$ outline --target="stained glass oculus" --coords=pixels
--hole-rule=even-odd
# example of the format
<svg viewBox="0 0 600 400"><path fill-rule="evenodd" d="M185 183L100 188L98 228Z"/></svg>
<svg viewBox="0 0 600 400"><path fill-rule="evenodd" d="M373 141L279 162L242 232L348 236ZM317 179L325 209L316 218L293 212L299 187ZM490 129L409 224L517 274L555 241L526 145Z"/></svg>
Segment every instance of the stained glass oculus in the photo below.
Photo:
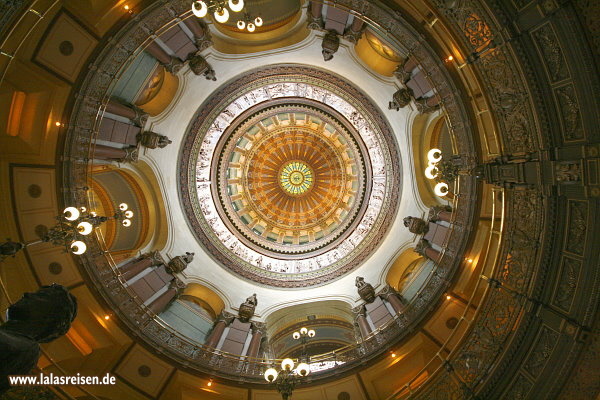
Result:
<svg viewBox="0 0 600 400"><path fill-rule="evenodd" d="M282 168L280 175L280 183L284 190L290 194L295 195L301 195L306 193L313 185L313 172L305 163L298 161L294 161L289 163Z"/></svg>

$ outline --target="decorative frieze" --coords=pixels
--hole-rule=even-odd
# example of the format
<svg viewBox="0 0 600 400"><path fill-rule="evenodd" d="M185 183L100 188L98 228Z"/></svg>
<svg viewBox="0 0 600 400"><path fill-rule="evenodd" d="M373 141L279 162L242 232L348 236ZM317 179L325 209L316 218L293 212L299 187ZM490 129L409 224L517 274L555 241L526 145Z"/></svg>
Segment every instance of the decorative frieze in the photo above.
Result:
<svg viewBox="0 0 600 400"><path fill-rule="evenodd" d="M585 134L581 117L580 105L572 82L566 85L555 89L554 92L556 98L557 110L563 126L562 133L565 141L576 141L585 139Z"/></svg>
<svg viewBox="0 0 600 400"><path fill-rule="evenodd" d="M554 83L569 78L570 74L564 58L562 49L554 31L550 23L547 23L532 33L532 37L536 45L541 60L545 62L549 80Z"/></svg>
<svg viewBox="0 0 600 400"><path fill-rule="evenodd" d="M556 345L560 334L546 326L542 326L536 342L532 350L526 360L523 367L524 370L534 377L538 377L544 368Z"/></svg>
<svg viewBox="0 0 600 400"><path fill-rule="evenodd" d="M584 201L578 201L572 200L568 202L568 214L567 218L568 224L565 239L566 241L565 246L565 250L573 254L582 255L586 244L586 238L588 215L588 203Z"/></svg>
<svg viewBox="0 0 600 400"><path fill-rule="evenodd" d="M557 285L552 304L568 313L570 312L578 286L579 277L582 266L582 261L567 257L563 257L560 268L560 277L557 282Z"/></svg>

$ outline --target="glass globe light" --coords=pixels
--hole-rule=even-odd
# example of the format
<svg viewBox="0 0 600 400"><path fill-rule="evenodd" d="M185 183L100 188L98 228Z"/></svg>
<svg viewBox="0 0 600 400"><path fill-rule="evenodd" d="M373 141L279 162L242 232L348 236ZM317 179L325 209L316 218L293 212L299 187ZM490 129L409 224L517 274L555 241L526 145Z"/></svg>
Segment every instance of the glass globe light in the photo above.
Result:
<svg viewBox="0 0 600 400"><path fill-rule="evenodd" d="M296 372L301 376L307 376L310 372L310 368L308 364L306 363L300 363L297 367Z"/></svg>
<svg viewBox="0 0 600 400"><path fill-rule="evenodd" d="M437 162L441 161L442 157L442 153L440 149L434 148L430 150L429 151L427 155L428 160L433 163L437 163Z"/></svg>
<svg viewBox="0 0 600 400"><path fill-rule="evenodd" d="M208 9L207 5L202 1L196 1L192 3L192 11L195 16L201 18L205 17L207 15Z"/></svg>
<svg viewBox="0 0 600 400"><path fill-rule="evenodd" d="M129 210L127 211L125 211L124 215L126 216L124 217L131 218L132 218L134 214L133 211Z"/></svg>
<svg viewBox="0 0 600 400"><path fill-rule="evenodd" d="M78 219L80 215L80 213L78 209L74 207L68 207L64 209L63 214L64 218L69 221L73 221Z"/></svg>
<svg viewBox="0 0 600 400"><path fill-rule="evenodd" d="M252 23L248 23L247 26L247 30L250 32L254 32L255 28L254 24Z"/></svg>
<svg viewBox="0 0 600 400"><path fill-rule="evenodd" d="M316 335L316 332L312 329L308 331L308 336L312 338L313 337Z"/></svg>
<svg viewBox="0 0 600 400"><path fill-rule="evenodd" d="M442 197L446 195L449 191L449 185L443 182L439 182L434 188L434 192L437 196Z"/></svg>
<svg viewBox="0 0 600 400"><path fill-rule="evenodd" d="M246 26L246 25L245 21L239 20L238 19L237 24L238 29L243 30Z"/></svg>
<svg viewBox="0 0 600 400"><path fill-rule="evenodd" d="M128 209L128 204L126 203L123 203L119 204L119 209L122 211L124 211Z"/></svg>
<svg viewBox="0 0 600 400"><path fill-rule="evenodd" d="M87 208L85 207L80 207L80 211L83 213L87 211Z"/></svg>
<svg viewBox="0 0 600 400"><path fill-rule="evenodd" d="M296 331L297 332L294 332L292 336L293 336L293 339L297 339L296 340L300 338L300 333Z"/></svg>
<svg viewBox="0 0 600 400"><path fill-rule="evenodd" d="M259 27L263 25L263 21L261 17L256 17L254 21L254 24L257 26L255 27Z"/></svg>
<svg viewBox="0 0 600 400"><path fill-rule="evenodd" d="M87 247L85 243L81 241L76 241L72 243L71 243L70 247L73 254L80 255L84 253L87 249Z"/></svg>
<svg viewBox="0 0 600 400"><path fill-rule="evenodd" d="M89 235L92 231L93 230L93 226L91 223L87 222L83 221L85 222L82 222L77 225L78 233L85 236L85 235Z"/></svg>
<svg viewBox="0 0 600 400"><path fill-rule="evenodd" d="M131 220L127 219L126 219L122 221L122 225L125 227L127 227L131 226Z"/></svg>
<svg viewBox="0 0 600 400"><path fill-rule="evenodd" d="M281 365L283 370L291 371L294 367L294 362L292 359L288 358L287 358L282 361Z"/></svg>
<svg viewBox="0 0 600 400"><path fill-rule="evenodd" d="M226 7L221 9L214 12L214 17L217 22L224 23L228 21L229 16L229 12Z"/></svg>
<svg viewBox="0 0 600 400"><path fill-rule="evenodd" d="M266 370L264 376L265 378L268 382L272 382L276 380L278 375L277 371L274 368L270 368Z"/></svg>
<svg viewBox="0 0 600 400"><path fill-rule="evenodd" d="M308 329L306 327L302 327L300 330L300 334L305 335L308 333Z"/></svg>
<svg viewBox="0 0 600 400"><path fill-rule="evenodd" d="M239 12L243 9L244 5L244 1L242 0L229 0L228 3L229 8L234 12Z"/></svg>
<svg viewBox="0 0 600 400"><path fill-rule="evenodd" d="M425 170L425 176L429 179L434 179L439 173L437 166L433 165L430 164Z"/></svg>

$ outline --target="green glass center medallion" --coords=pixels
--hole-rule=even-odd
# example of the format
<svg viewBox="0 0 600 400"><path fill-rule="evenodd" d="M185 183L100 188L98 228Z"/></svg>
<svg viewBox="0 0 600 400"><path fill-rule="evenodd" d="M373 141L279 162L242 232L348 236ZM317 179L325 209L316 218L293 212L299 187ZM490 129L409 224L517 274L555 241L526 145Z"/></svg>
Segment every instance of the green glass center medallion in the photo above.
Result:
<svg viewBox="0 0 600 400"><path fill-rule="evenodd" d="M287 164L281 169L280 178L280 182L283 189L287 192L293 195L300 195L305 193L313 186L313 172L304 162L294 161Z"/></svg>

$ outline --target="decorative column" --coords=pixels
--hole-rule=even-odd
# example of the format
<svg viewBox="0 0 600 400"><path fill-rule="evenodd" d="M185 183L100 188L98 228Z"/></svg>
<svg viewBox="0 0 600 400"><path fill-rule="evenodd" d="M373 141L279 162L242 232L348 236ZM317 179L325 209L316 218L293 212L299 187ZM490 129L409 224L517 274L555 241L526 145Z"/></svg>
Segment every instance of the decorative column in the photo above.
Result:
<svg viewBox="0 0 600 400"><path fill-rule="evenodd" d="M150 267L158 265L162 262L162 258L157 250L148 254L146 254L136 259L130 261L124 265L119 268L121 275L125 280L129 280L137 275L146 269Z"/></svg>
<svg viewBox="0 0 600 400"><path fill-rule="evenodd" d="M156 59L170 72L174 74L178 72L184 64L180 60L170 55L159 45L153 40L144 50L151 55Z"/></svg>
<svg viewBox="0 0 600 400"><path fill-rule="evenodd" d="M323 3L317 3L311 0L309 10L310 8L310 12L308 15L308 29L322 29L323 25L322 14Z"/></svg>
<svg viewBox="0 0 600 400"><path fill-rule="evenodd" d="M439 220L444 221L450 223L451 221L451 215L452 217L451 208L448 206L434 206L430 208L428 217L430 221L434 221L434 222Z"/></svg>
<svg viewBox="0 0 600 400"><path fill-rule="evenodd" d="M371 327L370 327L366 318L365 313L364 306L362 310L358 315L357 314L356 321L357 323L361 334L363 339L364 339L370 335L371 331Z"/></svg>
<svg viewBox="0 0 600 400"><path fill-rule="evenodd" d="M391 293L387 296L387 300L390 304L396 313L397 314L402 314L406 308L402 301L396 293Z"/></svg>
<svg viewBox="0 0 600 400"><path fill-rule="evenodd" d="M122 266L119 270L123 279L127 281L140 273L154 264L152 259L146 258L141 258L143 259L134 260Z"/></svg>
<svg viewBox="0 0 600 400"><path fill-rule="evenodd" d="M412 71L418 66L418 62L414 56L408 56L405 60L401 65L400 64L394 73L394 75L404 84L410 80Z"/></svg>
<svg viewBox="0 0 600 400"><path fill-rule="evenodd" d="M432 248L430 244L426 240L422 239L420 241L415 248L414 251L421 255L426 257L437 263L439 261L441 254L440 252Z"/></svg>
<svg viewBox="0 0 600 400"><path fill-rule="evenodd" d="M149 305L149 309L156 314L160 314L175 297L179 295L186 286L187 285L178 279L174 278L169 285L169 289L156 299Z"/></svg>
<svg viewBox="0 0 600 400"><path fill-rule="evenodd" d="M209 31L203 23L201 23L199 19L192 16L191 18L186 18L183 22L187 28L191 31L193 35L195 40L195 44L199 51L201 51L211 46L212 44Z"/></svg>
<svg viewBox="0 0 600 400"><path fill-rule="evenodd" d="M248 351L247 353L248 357L255 358L258 356L259 351L262 338L262 334L261 330L253 326L253 333L252 338L249 345Z"/></svg>
<svg viewBox="0 0 600 400"><path fill-rule="evenodd" d="M93 158L101 160L111 160L116 161L129 162L136 161L138 155L137 148L133 147L129 148L118 148L97 144L94 147L94 151Z"/></svg>
<svg viewBox="0 0 600 400"><path fill-rule="evenodd" d="M428 113L433 111L437 109L440 101L437 95L434 95L434 96L426 98L420 98L415 101L417 108L420 113Z"/></svg>
<svg viewBox="0 0 600 400"><path fill-rule="evenodd" d="M360 18L355 15L352 23L349 29L345 32L344 37L347 40L353 43L357 43L362 35L362 29L364 25L364 21Z"/></svg>
<svg viewBox="0 0 600 400"><path fill-rule="evenodd" d="M138 108L132 105L127 105L113 99L110 99L106 106L106 112L127 118L138 125L143 126L148 118L148 115Z"/></svg>
<svg viewBox="0 0 600 400"><path fill-rule="evenodd" d="M215 348L219 342L222 336L224 331L228 324L225 319L219 319L213 328L205 344L206 347Z"/></svg>

